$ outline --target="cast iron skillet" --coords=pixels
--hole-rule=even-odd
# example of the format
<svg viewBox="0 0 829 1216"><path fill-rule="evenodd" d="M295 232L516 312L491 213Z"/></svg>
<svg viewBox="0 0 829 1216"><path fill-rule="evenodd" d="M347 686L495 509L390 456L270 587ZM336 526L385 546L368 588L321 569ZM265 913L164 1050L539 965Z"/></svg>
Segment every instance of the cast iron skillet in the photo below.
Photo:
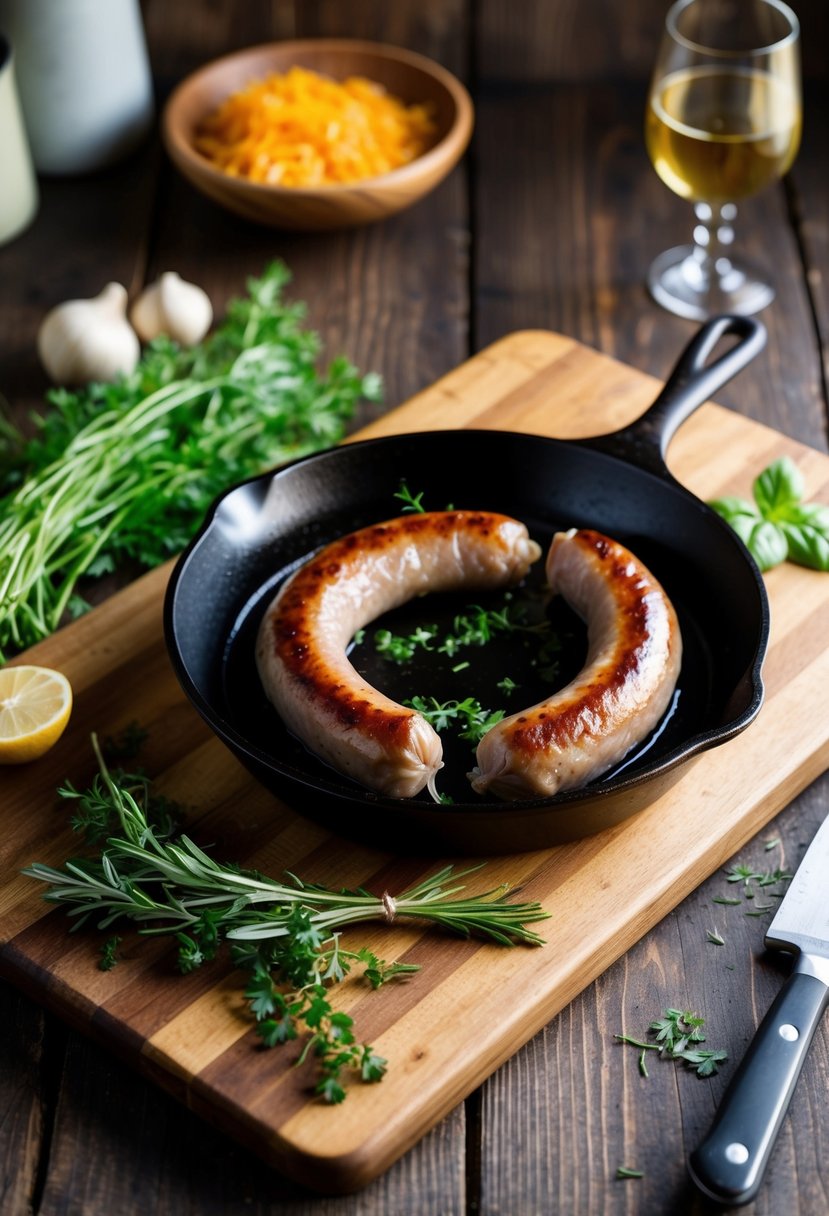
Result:
<svg viewBox="0 0 829 1216"><path fill-rule="evenodd" d="M218 498L201 530L174 568L165 603L165 634L173 665L187 696L214 731L261 782L303 814L372 844L419 853L435 849L477 854L531 850L583 836L619 822L661 796L681 774L686 761L743 730L758 713L764 695L760 675L770 621L763 582L746 549L726 523L670 476L663 456L678 426L763 348L766 330L750 318L718 317L706 323L689 344L657 400L635 424L616 433L573 442L509 432L466 430L428 432L358 442L306 458L246 482ZM437 784L455 803L437 806L425 793L414 800L388 799L366 790L319 762L291 735L264 697L254 665L253 644L259 620L281 581L319 547L346 532L400 514L400 478L431 508L493 509L522 519L545 549L557 529L586 526L609 534L631 548L661 580L677 609L685 644L676 700L658 729L614 770L582 790L510 804L476 799L464 775L475 761L470 744L444 738L446 764ZM551 692L551 673L534 666L539 640L534 633L510 635L448 657L432 653L400 666L378 656L370 638L351 657L368 679L399 701L416 694L460 699L473 694L484 706L512 713ZM554 600L550 612L561 640L557 684L567 683L583 663L586 636L580 622ZM448 626L471 598L434 596L412 602L389 623L404 634L423 622ZM538 613L543 600L540 585L515 594ZM708 365L716 344L729 334L737 343ZM507 675L521 686L508 697L497 685Z"/></svg>

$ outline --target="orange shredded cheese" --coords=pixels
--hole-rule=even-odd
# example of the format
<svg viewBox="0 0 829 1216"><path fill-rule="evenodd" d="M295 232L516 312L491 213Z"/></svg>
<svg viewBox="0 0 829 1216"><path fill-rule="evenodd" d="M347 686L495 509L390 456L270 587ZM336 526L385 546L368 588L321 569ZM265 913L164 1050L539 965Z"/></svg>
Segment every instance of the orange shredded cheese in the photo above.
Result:
<svg viewBox="0 0 829 1216"><path fill-rule="evenodd" d="M340 83L309 70L294 66L284 75L274 74L231 95L203 121L195 140L196 149L224 172L257 182L288 187L313 187L347 183L377 177L412 161L429 147L435 127L427 105L407 106L377 83L361 77L351 77Z"/></svg>

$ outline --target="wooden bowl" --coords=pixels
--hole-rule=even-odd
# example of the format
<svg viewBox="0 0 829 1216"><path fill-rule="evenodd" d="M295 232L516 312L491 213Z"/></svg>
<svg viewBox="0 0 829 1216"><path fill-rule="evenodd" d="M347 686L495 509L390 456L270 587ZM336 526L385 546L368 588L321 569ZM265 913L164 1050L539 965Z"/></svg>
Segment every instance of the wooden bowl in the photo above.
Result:
<svg viewBox="0 0 829 1216"><path fill-rule="evenodd" d="M300 230L337 229L378 221L417 202L439 183L457 163L469 142L473 123L473 107L467 91L459 81L438 64L405 49L370 42L333 39L279 42L255 47L223 57L199 69L176 88L165 107L162 122L163 140L174 163L196 188L216 202L250 220L276 227ZM407 104L425 103L431 106L436 126L433 146L415 160L386 174L356 183L309 188L290 188L258 183L225 174L194 149L193 140L201 120L231 94L269 74L284 71L298 65L340 80L356 74L377 82Z"/></svg>

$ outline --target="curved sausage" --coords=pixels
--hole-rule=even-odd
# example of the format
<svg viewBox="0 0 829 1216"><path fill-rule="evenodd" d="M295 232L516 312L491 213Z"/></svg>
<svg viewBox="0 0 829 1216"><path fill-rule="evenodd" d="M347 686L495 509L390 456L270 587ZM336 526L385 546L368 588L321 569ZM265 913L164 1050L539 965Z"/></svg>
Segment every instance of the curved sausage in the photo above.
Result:
<svg viewBox="0 0 829 1216"><path fill-rule="evenodd" d="M315 754L355 780L389 797L412 797L432 782L443 761L440 739L422 715L391 700L362 679L346 656L346 649L355 632L380 615L425 592L499 588L519 581L542 552L523 524L506 516L483 512L449 511L408 515L354 532L325 547L288 580L266 611L257 636L256 661L265 692L287 725Z"/></svg>
<svg viewBox="0 0 829 1216"><path fill-rule="evenodd" d="M632 553L616 542L596 532L573 530L555 535L547 559L547 581L588 624L588 654L584 667L572 682L545 701L502 720L483 737L476 751L477 767L469 776L475 791L511 800L551 795L585 785L615 764L653 729L669 705L680 670L682 643L675 611L659 582Z"/></svg>

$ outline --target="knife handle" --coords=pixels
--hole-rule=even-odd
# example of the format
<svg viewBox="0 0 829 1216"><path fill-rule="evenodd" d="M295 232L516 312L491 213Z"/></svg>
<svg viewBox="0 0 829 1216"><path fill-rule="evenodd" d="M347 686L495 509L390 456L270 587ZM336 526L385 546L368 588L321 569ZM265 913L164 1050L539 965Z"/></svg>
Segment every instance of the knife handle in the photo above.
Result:
<svg viewBox="0 0 829 1216"><path fill-rule="evenodd" d="M829 999L829 987L813 975L795 971L785 983L760 1026L726 1092L707 1137L689 1158L689 1171L696 1185L710 1198L733 1205L747 1204L755 1197L813 1036Z"/></svg>

